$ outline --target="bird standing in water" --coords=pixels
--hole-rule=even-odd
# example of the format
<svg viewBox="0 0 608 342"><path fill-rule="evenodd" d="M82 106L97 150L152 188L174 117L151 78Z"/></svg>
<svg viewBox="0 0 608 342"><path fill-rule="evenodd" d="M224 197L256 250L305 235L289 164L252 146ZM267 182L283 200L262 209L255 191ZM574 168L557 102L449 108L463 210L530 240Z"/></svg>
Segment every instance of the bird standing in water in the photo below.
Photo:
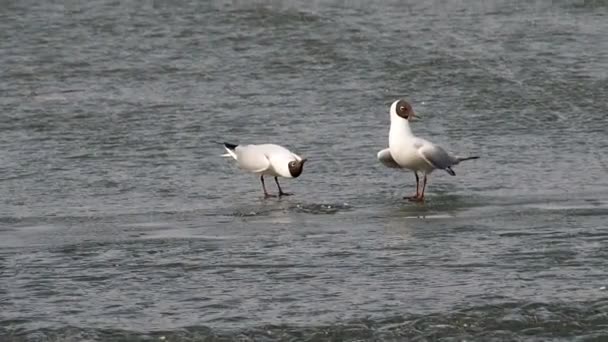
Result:
<svg viewBox="0 0 608 342"><path fill-rule="evenodd" d="M456 156L446 151L442 148L424 139L415 136L410 127L410 121L416 116L411 105L406 101L401 99L392 103L390 110L390 118L391 122L389 134L389 148L382 150L377 154L377 158L387 167L408 169L414 172L416 179L416 194L407 198L413 201L424 201L424 197L427 180L427 176L436 169L441 169L453 176L456 175L452 167L458 164L462 161L480 158L478 156L464 157ZM420 178L418 173L422 173L423 177L422 187L420 185Z"/></svg>
<svg viewBox="0 0 608 342"><path fill-rule="evenodd" d="M260 175L260 179L265 197L272 197L276 196L268 193L265 186L264 175L273 176L277 185L279 191L277 196L287 196L292 194L283 192L277 177L294 178L298 177L302 174L304 163L308 160L291 152L287 149L281 146L273 144L247 145L238 145L227 143L223 143L227 153L221 156L227 157L231 157L236 160L239 167L246 171Z"/></svg>

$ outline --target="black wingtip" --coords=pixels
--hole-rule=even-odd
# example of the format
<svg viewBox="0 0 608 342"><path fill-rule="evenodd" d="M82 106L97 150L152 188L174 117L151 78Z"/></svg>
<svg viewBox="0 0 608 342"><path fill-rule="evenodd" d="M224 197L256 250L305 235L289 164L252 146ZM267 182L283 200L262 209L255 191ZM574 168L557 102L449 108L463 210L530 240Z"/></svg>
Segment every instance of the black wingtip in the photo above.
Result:
<svg viewBox="0 0 608 342"><path fill-rule="evenodd" d="M456 176L456 173L449 167L444 170L452 176Z"/></svg>
<svg viewBox="0 0 608 342"><path fill-rule="evenodd" d="M238 145L228 143L224 142L224 146L229 149L232 150L234 150Z"/></svg>

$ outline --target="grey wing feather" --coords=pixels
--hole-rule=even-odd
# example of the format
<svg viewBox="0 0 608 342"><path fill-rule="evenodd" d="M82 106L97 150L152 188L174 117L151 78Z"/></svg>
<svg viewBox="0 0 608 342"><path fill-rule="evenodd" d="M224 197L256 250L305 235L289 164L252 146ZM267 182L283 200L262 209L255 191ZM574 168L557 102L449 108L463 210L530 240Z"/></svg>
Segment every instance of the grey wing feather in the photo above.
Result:
<svg viewBox="0 0 608 342"><path fill-rule="evenodd" d="M440 147L433 145L426 145L421 147L418 151L422 158L426 160L430 164L437 169L445 169L457 163L454 157Z"/></svg>
<svg viewBox="0 0 608 342"><path fill-rule="evenodd" d="M390 153L389 149L387 148L388 149L381 150L377 155L378 160L383 164L388 167L391 168L400 168L399 164L397 164Z"/></svg>

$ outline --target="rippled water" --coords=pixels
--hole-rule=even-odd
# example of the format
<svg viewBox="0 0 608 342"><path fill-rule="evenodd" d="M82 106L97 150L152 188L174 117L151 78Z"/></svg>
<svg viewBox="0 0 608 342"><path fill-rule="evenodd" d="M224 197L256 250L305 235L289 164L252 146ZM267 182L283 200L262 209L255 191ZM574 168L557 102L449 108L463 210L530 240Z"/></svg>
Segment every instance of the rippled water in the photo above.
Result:
<svg viewBox="0 0 608 342"><path fill-rule="evenodd" d="M244 1L115 2L96 0L86 4L9 2L0 11L0 172L0 339L4 341L165 340L510 340L602 341L608 337L608 176L608 101L608 8L603 1L464 2ZM479 154L483 158L458 165L455 178L439 172L431 176L425 204L412 204L401 199L414 191L414 175L385 168L375 160L377 151L387 146L389 104L400 96L409 99L424 118L413 126L416 133L462 154ZM302 177L281 184L295 196L263 200L259 181L223 158L220 142L284 144L309 159Z"/></svg>

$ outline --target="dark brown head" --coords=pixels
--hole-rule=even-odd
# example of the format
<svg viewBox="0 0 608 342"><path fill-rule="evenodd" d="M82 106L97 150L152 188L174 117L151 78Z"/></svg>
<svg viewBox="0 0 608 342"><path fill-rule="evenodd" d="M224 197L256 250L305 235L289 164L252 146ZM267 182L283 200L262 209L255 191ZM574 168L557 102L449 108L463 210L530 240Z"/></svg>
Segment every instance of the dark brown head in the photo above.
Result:
<svg viewBox="0 0 608 342"><path fill-rule="evenodd" d="M307 160L308 159L304 158L300 160L295 160L288 163L289 172L293 178L297 178L302 173L304 164Z"/></svg>
<svg viewBox="0 0 608 342"><path fill-rule="evenodd" d="M396 101L395 101L391 107L391 114L394 113L398 116L404 119L408 120L412 119L415 115L415 114L412 107L406 100L401 99Z"/></svg>

